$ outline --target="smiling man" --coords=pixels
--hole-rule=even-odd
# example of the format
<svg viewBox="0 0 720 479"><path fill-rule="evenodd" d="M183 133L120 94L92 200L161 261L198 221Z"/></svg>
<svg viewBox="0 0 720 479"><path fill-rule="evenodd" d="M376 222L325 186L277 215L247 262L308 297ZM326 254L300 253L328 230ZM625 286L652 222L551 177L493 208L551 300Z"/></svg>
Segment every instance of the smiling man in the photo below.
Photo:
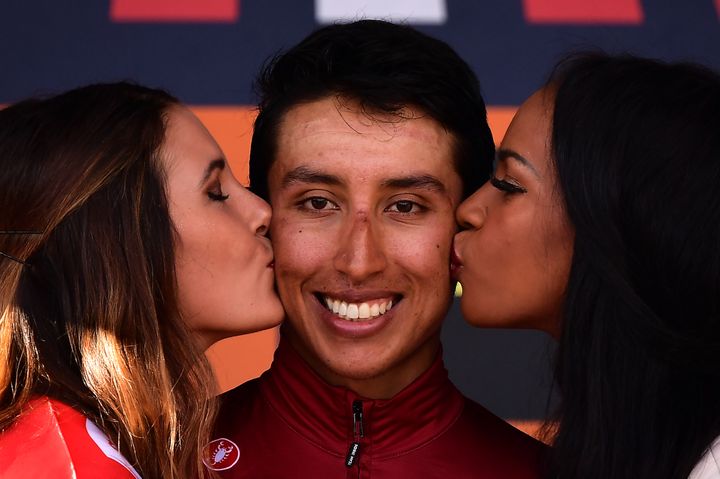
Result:
<svg viewBox="0 0 720 479"><path fill-rule="evenodd" d="M449 263L451 238L455 230L454 211L462 196L462 183L453 166L453 138L441 125L412 108L406 108L401 119L395 114L363 112L360 103L333 96L295 106L285 114L278 141L276 161L269 171L269 191L275 214L271 232L276 241L276 270L279 291L289 318L293 318L284 332L288 341L323 379L369 398L390 398L408 385L430 366L439 352L438 332L451 298Z"/></svg>
<svg viewBox="0 0 720 479"><path fill-rule="evenodd" d="M258 79L262 99L253 137L250 168L252 187L273 204L271 235L274 243L277 286L287 315L273 364L267 374L224 395L217 434L203 462L224 477L342 477L365 478L434 477L537 478L541 448L537 443L465 397L450 383L441 358L440 329L452 299L450 263L452 237L456 229L454 212L460 201L489 177L494 149L475 75L448 45L409 28L378 21L362 21L322 28L270 63Z"/></svg>

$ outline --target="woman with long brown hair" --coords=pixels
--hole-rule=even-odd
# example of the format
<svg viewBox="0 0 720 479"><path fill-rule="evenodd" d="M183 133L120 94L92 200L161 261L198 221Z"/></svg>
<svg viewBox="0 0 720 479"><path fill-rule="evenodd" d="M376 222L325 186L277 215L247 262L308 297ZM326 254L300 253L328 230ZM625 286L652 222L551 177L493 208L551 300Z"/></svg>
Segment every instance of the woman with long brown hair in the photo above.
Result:
<svg viewBox="0 0 720 479"><path fill-rule="evenodd" d="M215 414L213 376L202 351L220 338L270 327L280 322L284 313L273 288L272 251L265 234L270 216L270 207L236 181L219 147L196 117L167 93L125 83L88 86L46 99L23 101L0 111L0 355L0 476L29 477L32 467L56 477L109 477L177 478L204 475L200 456Z"/></svg>

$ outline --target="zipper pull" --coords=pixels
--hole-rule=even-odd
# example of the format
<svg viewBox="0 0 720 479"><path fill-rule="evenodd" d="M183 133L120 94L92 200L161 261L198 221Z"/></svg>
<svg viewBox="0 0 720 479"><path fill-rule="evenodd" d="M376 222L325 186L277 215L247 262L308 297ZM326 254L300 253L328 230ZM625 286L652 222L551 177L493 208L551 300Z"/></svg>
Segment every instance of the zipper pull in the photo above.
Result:
<svg viewBox="0 0 720 479"><path fill-rule="evenodd" d="M363 405L361 400L355 400L352 405L353 417L353 435L354 439L349 448L346 458L345 463L347 467L351 467L357 463L360 451L360 438L364 438L363 419Z"/></svg>
<svg viewBox="0 0 720 479"><path fill-rule="evenodd" d="M364 437L363 422L363 403L359 400L355 400L352 405L353 413L353 423L354 435L357 439L358 437L362 438Z"/></svg>

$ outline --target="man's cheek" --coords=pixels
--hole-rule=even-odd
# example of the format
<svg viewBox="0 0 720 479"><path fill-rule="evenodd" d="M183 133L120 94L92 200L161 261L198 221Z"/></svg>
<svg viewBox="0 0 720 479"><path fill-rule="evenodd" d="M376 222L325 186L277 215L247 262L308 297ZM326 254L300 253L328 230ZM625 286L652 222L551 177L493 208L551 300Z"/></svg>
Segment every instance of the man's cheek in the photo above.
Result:
<svg viewBox="0 0 720 479"><path fill-rule="evenodd" d="M449 262L449 254L454 233L454 225L442 224L434 227L415 231L409 231L402 234L393 235L392 240L388 241L388 245L391 250L395 251L397 255L409 257L417 257L418 261L427 260L447 257Z"/></svg>
<svg viewBox="0 0 720 479"><path fill-rule="evenodd" d="M296 231L294 234L286 233L279 236L278 244L275 248L276 268L280 273L309 273L324 265L331 264L332 254L331 245L333 244L325 238Z"/></svg>

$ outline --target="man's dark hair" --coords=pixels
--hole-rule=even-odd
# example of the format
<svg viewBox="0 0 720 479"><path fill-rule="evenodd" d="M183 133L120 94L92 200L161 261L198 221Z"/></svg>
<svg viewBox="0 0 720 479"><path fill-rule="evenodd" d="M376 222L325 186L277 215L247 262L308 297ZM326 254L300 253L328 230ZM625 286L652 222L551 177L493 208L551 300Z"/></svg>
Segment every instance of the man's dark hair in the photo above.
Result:
<svg viewBox="0 0 720 479"><path fill-rule="evenodd" d="M254 192L268 199L267 183L268 173L275 157L279 127L286 112L296 105L334 95L357 101L363 111L401 114L404 107L414 107L435 120L454 136L455 144L455 167L463 182L464 196L468 196L487 180L492 167L494 144L487 122L485 105L481 95L478 80L468 65L447 44L408 27L377 20L365 20L352 23L327 26L314 32L293 48L270 59L259 74L256 85L259 95L259 113L255 123L250 156L250 182Z"/></svg>

